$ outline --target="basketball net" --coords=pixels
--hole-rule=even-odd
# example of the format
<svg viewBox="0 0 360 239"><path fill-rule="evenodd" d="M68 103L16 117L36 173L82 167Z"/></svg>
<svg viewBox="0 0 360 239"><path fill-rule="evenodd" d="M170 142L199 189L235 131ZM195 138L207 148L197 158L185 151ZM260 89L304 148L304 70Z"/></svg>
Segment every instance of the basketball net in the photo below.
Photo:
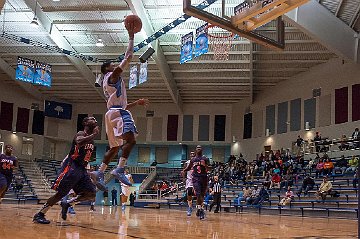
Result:
<svg viewBox="0 0 360 239"><path fill-rule="evenodd" d="M215 25L209 25L208 27L208 31L209 49L214 52L214 60L221 61L225 61L229 59L229 52L231 48L232 42L234 35L234 33L230 32Z"/></svg>

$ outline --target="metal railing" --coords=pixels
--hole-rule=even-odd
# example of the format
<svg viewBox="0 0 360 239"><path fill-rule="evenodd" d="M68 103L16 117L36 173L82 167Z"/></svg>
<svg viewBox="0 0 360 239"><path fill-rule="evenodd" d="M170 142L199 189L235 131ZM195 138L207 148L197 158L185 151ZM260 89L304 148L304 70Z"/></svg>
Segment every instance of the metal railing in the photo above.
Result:
<svg viewBox="0 0 360 239"><path fill-rule="evenodd" d="M145 179L144 179L139 188L139 190L138 194L141 194L149 185L155 178L157 174L156 169L156 167L151 167L149 168L151 171Z"/></svg>

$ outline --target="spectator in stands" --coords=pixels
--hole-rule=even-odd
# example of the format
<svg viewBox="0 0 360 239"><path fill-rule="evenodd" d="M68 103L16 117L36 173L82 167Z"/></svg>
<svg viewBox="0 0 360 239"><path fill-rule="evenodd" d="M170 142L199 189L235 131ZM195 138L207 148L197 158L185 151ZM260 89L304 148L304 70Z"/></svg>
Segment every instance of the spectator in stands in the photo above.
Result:
<svg viewBox="0 0 360 239"><path fill-rule="evenodd" d="M269 189L271 184L271 176L270 172L266 172L266 175L265 176L263 185L267 188L265 189Z"/></svg>
<svg viewBox="0 0 360 239"><path fill-rule="evenodd" d="M234 202L235 206L240 206L242 201L244 200L244 191L242 187L239 193L235 199L234 197Z"/></svg>
<svg viewBox="0 0 360 239"><path fill-rule="evenodd" d="M348 150L349 148L349 144L347 142L348 140L345 134L344 133L341 137L339 148L339 150L343 151L344 150Z"/></svg>
<svg viewBox="0 0 360 239"><path fill-rule="evenodd" d="M348 161L343 154L340 159L335 163L335 173L339 172L343 174L346 170L348 166Z"/></svg>
<svg viewBox="0 0 360 239"><path fill-rule="evenodd" d="M300 155L301 153L302 146L303 144L303 140L299 134L298 137L296 141L297 151L297 155Z"/></svg>
<svg viewBox="0 0 360 239"><path fill-rule="evenodd" d="M19 174L15 179L15 192L19 192L20 193L23 188L23 180L21 176Z"/></svg>
<svg viewBox="0 0 360 239"><path fill-rule="evenodd" d="M316 132L316 134L313 140L315 144L316 152L320 152L320 148L319 144L321 140L321 137L319 132Z"/></svg>
<svg viewBox="0 0 360 239"><path fill-rule="evenodd" d="M263 185L260 190L259 195L252 203L252 205L256 205L257 206L262 205L262 204L264 201L269 199L269 195L264 185Z"/></svg>
<svg viewBox="0 0 360 239"><path fill-rule="evenodd" d="M304 195L307 195L309 191L313 189L315 185L315 181L314 180L310 175L306 175L304 179L301 187L298 193L297 194L300 198L300 196L302 192L303 191L304 191Z"/></svg>
<svg viewBox="0 0 360 239"><path fill-rule="evenodd" d="M324 175L331 175L332 173L333 168L334 170L334 165L331 161L330 158L327 158L326 161L323 166L323 171Z"/></svg>
<svg viewBox="0 0 360 239"><path fill-rule="evenodd" d="M357 169L354 175L353 184L353 188L357 188L357 186L359 179L359 172Z"/></svg>
<svg viewBox="0 0 360 239"><path fill-rule="evenodd" d="M293 185L293 174L291 174L291 171L287 171L289 172L283 176L280 184L280 189L284 188L288 188L288 187Z"/></svg>
<svg viewBox="0 0 360 239"><path fill-rule="evenodd" d="M353 143L353 147L355 148L359 148L360 146L360 135L359 128L355 128L355 131L352 133L352 137L354 141Z"/></svg>
<svg viewBox="0 0 360 239"><path fill-rule="evenodd" d="M281 178L279 175L280 174L274 173L273 174L271 181L270 189L275 188L280 188L280 184Z"/></svg>
<svg viewBox="0 0 360 239"><path fill-rule="evenodd" d="M133 194L132 192L129 197L130 205L130 206L134 206L134 204L136 196L136 194L135 190Z"/></svg>
<svg viewBox="0 0 360 239"><path fill-rule="evenodd" d="M313 168L317 167L316 166L315 159L310 158L309 162L308 163L305 168L305 172L307 171L311 174L313 170Z"/></svg>
<svg viewBox="0 0 360 239"><path fill-rule="evenodd" d="M279 164L275 164L275 168L273 169L273 173L280 175L281 171L279 167Z"/></svg>
<svg viewBox="0 0 360 239"><path fill-rule="evenodd" d="M166 191L164 190L168 189L168 183L167 185L166 181L163 181L161 186L160 189L162 191Z"/></svg>
<svg viewBox="0 0 360 239"><path fill-rule="evenodd" d="M246 204L248 205L252 205L256 198L257 200L258 196L259 198L260 190L257 185L254 185L254 189L251 192L250 198L249 196L246 200Z"/></svg>
<svg viewBox="0 0 360 239"><path fill-rule="evenodd" d="M279 206L284 206L290 202L294 200L294 194L292 190L291 192L291 188L290 185L287 189L286 194L285 192L285 197L281 199L280 203L279 201Z"/></svg>
<svg viewBox="0 0 360 239"><path fill-rule="evenodd" d="M316 194L317 200L321 200L320 199L324 202L326 198L327 195L331 193L332 187L332 185L330 181L329 181L327 176L326 175L323 179L323 181L319 188L319 189Z"/></svg>
<svg viewBox="0 0 360 239"><path fill-rule="evenodd" d="M323 159L320 159L316 166L316 178L317 178L323 174L324 168L324 164Z"/></svg>
<svg viewBox="0 0 360 239"><path fill-rule="evenodd" d="M103 193L104 206L108 206L108 188L106 188L106 189Z"/></svg>
<svg viewBox="0 0 360 239"><path fill-rule="evenodd" d="M246 202L250 197L251 195L251 190L247 185L243 191L243 197Z"/></svg>
<svg viewBox="0 0 360 239"><path fill-rule="evenodd" d="M358 158L354 155L349 161L349 168L347 168L345 173L354 173L358 166Z"/></svg>

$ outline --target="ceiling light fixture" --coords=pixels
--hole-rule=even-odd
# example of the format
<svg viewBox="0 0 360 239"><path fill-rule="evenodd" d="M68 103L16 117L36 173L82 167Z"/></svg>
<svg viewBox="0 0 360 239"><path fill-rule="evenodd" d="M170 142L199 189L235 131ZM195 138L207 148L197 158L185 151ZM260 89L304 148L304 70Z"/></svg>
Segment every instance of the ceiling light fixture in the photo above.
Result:
<svg viewBox="0 0 360 239"><path fill-rule="evenodd" d="M99 38L96 44L97 47L103 47L104 45L103 41L101 41L103 40Z"/></svg>
<svg viewBox="0 0 360 239"><path fill-rule="evenodd" d="M37 7L37 0L36 0L35 7L34 16L31 22L30 23L31 26L34 27L38 27L39 25L38 20L36 15Z"/></svg>

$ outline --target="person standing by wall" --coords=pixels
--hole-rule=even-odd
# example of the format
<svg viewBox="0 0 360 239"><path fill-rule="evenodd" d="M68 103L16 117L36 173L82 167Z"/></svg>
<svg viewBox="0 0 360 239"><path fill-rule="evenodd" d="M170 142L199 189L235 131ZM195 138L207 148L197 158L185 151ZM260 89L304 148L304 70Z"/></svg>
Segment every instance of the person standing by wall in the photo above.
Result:
<svg viewBox="0 0 360 239"><path fill-rule="evenodd" d="M114 186L111 192L112 196L112 204L113 206L117 206L117 191L115 187Z"/></svg>

